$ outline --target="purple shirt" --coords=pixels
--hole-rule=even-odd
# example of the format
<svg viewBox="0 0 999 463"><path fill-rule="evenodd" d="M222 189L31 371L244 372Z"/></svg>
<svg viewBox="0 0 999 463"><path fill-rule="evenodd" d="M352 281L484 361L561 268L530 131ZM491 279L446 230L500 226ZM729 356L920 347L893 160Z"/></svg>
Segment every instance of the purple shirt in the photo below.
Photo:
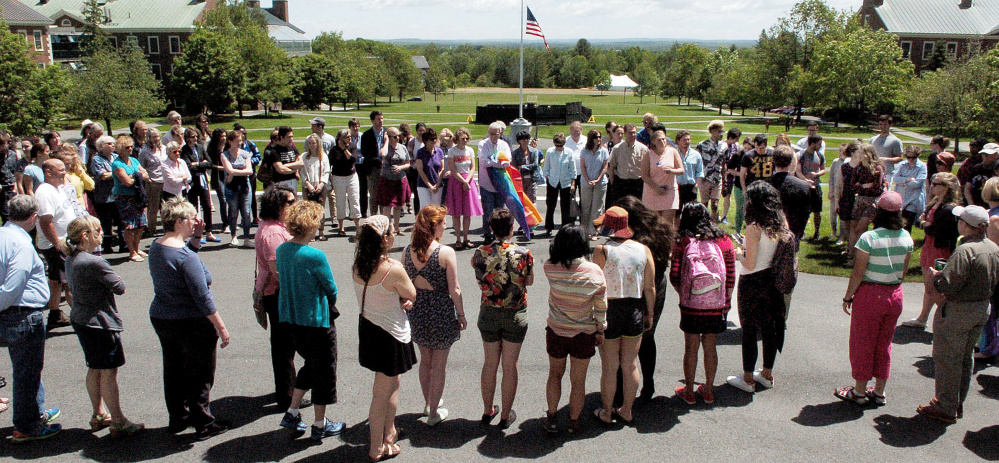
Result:
<svg viewBox="0 0 999 463"><path fill-rule="evenodd" d="M426 177L433 185L437 185L440 171L442 167L444 156L443 150L436 146L431 154L424 146L418 150L416 156L416 160L422 165L423 171ZM418 180L418 187L429 188L431 185L426 184L421 177Z"/></svg>

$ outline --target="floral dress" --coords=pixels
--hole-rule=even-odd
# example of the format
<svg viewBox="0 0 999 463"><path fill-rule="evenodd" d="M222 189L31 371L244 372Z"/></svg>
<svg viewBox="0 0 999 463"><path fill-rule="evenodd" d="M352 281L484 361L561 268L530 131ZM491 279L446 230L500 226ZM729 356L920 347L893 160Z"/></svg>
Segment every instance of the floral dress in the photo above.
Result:
<svg viewBox="0 0 999 463"><path fill-rule="evenodd" d="M438 246L429 256L423 268L417 269L411 257L411 247L407 246L404 251L404 267L410 278L415 281L417 276L421 276L435 289L429 290L417 287L417 294L412 309L408 313L411 325L412 337L416 344L424 348L436 350L446 350L460 338L460 328L454 303L450 296L445 268L440 264L439 255L442 245Z"/></svg>

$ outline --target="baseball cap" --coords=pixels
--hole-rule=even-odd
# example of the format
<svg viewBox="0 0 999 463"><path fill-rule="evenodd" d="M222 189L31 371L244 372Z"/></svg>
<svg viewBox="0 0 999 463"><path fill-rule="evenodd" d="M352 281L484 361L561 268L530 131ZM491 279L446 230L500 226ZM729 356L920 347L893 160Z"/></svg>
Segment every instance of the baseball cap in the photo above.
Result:
<svg viewBox="0 0 999 463"><path fill-rule="evenodd" d="M975 228L982 228L989 224L989 216L987 211L983 207L975 205L965 207L959 205L953 209L952 213L967 224Z"/></svg>
<svg viewBox="0 0 999 463"><path fill-rule="evenodd" d="M897 191L887 191L879 197L876 204L878 208L890 212L899 212L902 207L902 197Z"/></svg>
<svg viewBox="0 0 999 463"><path fill-rule="evenodd" d="M326 122L323 117L316 117L310 120L310 124L324 126L325 128Z"/></svg>
<svg viewBox="0 0 999 463"><path fill-rule="evenodd" d="M999 153L999 144L993 143L987 143L980 152L982 154L987 154L991 155Z"/></svg>

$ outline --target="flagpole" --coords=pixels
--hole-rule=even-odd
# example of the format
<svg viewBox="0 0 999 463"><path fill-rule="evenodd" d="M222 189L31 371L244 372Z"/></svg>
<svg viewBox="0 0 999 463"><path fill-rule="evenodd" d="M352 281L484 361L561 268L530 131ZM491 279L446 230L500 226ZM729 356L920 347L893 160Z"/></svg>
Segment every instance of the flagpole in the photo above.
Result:
<svg viewBox="0 0 999 463"><path fill-rule="evenodd" d="M519 96L518 117L522 119L523 117L523 86L524 64L524 46L525 20L524 16L525 0L522 0L521 10L520 33L520 61L519 68L520 72L519 77Z"/></svg>

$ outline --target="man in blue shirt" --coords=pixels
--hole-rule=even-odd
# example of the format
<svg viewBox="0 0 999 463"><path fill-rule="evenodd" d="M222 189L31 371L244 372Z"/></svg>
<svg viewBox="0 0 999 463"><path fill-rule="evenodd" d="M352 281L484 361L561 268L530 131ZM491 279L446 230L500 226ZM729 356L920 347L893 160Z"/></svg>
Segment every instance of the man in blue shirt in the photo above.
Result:
<svg viewBox="0 0 999 463"><path fill-rule="evenodd" d="M704 181L704 176L703 161L699 152L690 146L691 140L690 132L686 130L679 130L676 135L675 140L679 152L684 161L684 175L677 177L679 200L679 210L681 210L686 203L697 201L697 189L699 184Z"/></svg>
<svg viewBox="0 0 999 463"><path fill-rule="evenodd" d="M927 176L927 165L922 161L918 159L920 148L911 146L904 153L907 162L898 164L891 180L894 190L901 194L903 200L902 205L902 216L905 221L903 227L906 231L911 232L912 225L921 214L925 204L925 183Z"/></svg>
<svg viewBox="0 0 999 463"><path fill-rule="evenodd" d="M32 245L32 241L27 231L35 227L39 205L33 197L26 195L17 195L9 201L9 221L0 228L0 322L0 335L8 347L12 368L14 388L13 407L13 422L15 429L11 439L12 444L48 438L59 432L62 427L58 424L50 424L60 413L58 408L45 409L44 398L44 389L41 379L43 363L46 331L42 310L47 304L50 293L42 261Z"/></svg>

